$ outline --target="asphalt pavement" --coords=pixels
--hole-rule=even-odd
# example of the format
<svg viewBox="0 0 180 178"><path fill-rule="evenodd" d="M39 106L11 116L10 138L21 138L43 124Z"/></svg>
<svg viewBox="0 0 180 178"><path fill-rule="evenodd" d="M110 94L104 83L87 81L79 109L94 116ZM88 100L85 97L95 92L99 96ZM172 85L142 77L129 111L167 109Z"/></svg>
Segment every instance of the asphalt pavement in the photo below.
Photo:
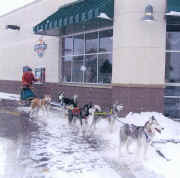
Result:
<svg viewBox="0 0 180 178"><path fill-rule="evenodd" d="M31 129L32 128L30 124L31 123L27 121L27 116L29 116L25 113L17 111L17 106L19 106L18 101L10 100L1 100L0 103L0 154L1 152L0 165L1 169L0 170L0 177L3 178L12 178L12 177L16 178L20 178L22 170L18 163L19 155L22 149L22 142L24 142L24 138L28 135L29 129Z"/></svg>
<svg viewBox="0 0 180 178"><path fill-rule="evenodd" d="M131 178L135 177L130 173L132 171L120 167L116 163L105 161L99 153L108 147L109 143L101 138L97 137L93 135L89 137L84 137L80 134L78 128L70 128L67 123L67 121L64 117L63 112L52 112L50 117L48 118L43 117L43 120L40 119L30 120L27 112L18 109L19 106L18 101L12 100L0 100L0 152L3 156L0 160L0 178L46 178L47 173L51 175L51 170L56 171L62 171L68 173L80 173L84 171L93 171L96 169L114 169L119 175L120 178L122 174L124 178ZM40 122L45 120L46 118L46 122Z"/></svg>

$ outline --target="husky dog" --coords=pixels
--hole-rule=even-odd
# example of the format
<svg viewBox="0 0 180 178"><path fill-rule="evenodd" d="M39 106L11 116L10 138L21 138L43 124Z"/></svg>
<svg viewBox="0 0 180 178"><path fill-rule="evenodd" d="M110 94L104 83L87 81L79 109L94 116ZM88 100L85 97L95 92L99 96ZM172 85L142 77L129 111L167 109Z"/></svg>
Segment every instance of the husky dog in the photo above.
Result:
<svg viewBox="0 0 180 178"><path fill-rule="evenodd" d="M31 118L34 114L35 113L39 113L37 112L41 109L47 112L48 112L48 108L50 104L51 100L51 96L49 95L45 95L42 99L36 98L35 98L31 100L31 105L30 116Z"/></svg>
<svg viewBox="0 0 180 178"><path fill-rule="evenodd" d="M97 122L98 122L103 119L109 120L108 121L111 127L111 131L114 124L115 120L118 116L120 112L123 108L123 106L117 103L115 103L115 105L114 103L110 112L102 112L102 110L100 106L99 105L95 105L90 109L90 113L92 116L91 128L96 128L96 126Z"/></svg>
<svg viewBox="0 0 180 178"><path fill-rule="evenodd" d="M82 125L88 125L90 112L90 110L93 106L91 101L89 104L82 105L84 106L81 108L81 114L82 122L83 120L85 124Z"/></svg>
<svg viewBox="0 0 180 178"><path fill-rule="evenodd" d="M116 101L114 105L113 103L112 109L112 113L109 122L110 120L111 130L112 131L115 121L118 117L121 111L123 110L124 106L120 104L117 102Z"/></svg>
<svg viewBox="0 0 180 178"><path fill-rule="evenodd" d="M84 121L86 125L88 122L89 110L92 106L92 104L90 103L88 104L86 104L82 107L75 107L70 109L69 107L68 112L68 118L69 124L75 123L76 119L79 119L81 127L84 125L83 122Z"/></svg>
<svg viewBox="0 0 180 178"><path fill-rule="evenodd" d="M73 99L65 97L64 96L64 92L61 92L58 97L58 99L61 105L64 106L68 106L72 105L73 107L77 107L77 103L78 95L74 95L73 98Z"/></svg>
<svg viewBox="0 0 180 178"><path fill-rule="evenodd" d="M161 133L161 132L164 128L163 129L153 115L144 125L145 126L137 126L133 124L124 124L120 129L120 143L119 150L121 154L121 152L123 147L126 147L128 153L130 153L129 147L134 140L137 144L137 156L140 156L140 152L143 148L144 155L143 155L145 159L146 155L149 145L151 145L154 135L155 137L156 132Z"/></svg>

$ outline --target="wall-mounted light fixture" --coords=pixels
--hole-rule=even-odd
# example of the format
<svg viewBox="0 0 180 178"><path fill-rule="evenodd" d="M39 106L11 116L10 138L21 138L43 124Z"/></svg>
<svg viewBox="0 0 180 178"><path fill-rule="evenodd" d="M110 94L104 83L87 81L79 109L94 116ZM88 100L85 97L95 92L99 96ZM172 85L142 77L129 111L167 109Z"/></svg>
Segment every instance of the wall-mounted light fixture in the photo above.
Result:
<svg viewBox="0 0 180 178"><path fill-rule="evenodd" d="M20 26L14 25L6 25L6 29L15 30L20 30Z"/></svg>
<svg viewBox="0 0 180 178"><path fill-rule="evenodd" d="M98 14L100 15L96 17L100 18L112 21L112 19L105 13L100 12L102 13Z"/></svg>
<svg viewBox="0 0 180 178"><path fill-rule="evenodd" d="M151 6L150 4L145 7L145 12L143 13L145 13L143 18L141 19L144 21L149 22L153 22L154 21L153 10L152 4Z"/></svg>

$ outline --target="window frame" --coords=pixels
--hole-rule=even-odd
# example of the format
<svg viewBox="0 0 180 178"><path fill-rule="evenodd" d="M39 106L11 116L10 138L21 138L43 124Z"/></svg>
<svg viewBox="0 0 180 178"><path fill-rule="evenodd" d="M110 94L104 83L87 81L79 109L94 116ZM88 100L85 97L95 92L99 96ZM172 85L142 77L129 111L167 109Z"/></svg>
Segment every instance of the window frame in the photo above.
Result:
<svg viewBox="0 0 180 178"><path fill-rule="evenodd" d="M83 64L85 64L85 60L86 56L91 55L96 55L97 57L97 82L95 83L93 83L85 82L85 72L83 72L83 80L82 82L78 82L72 81L72 67L71 70L71 82L65 81L64 82L64 77L63 70L61 70L62 81L65 84L76 84L99 85L109 85L113 83L111 82L109 83L98 83L98 79L99 79L98 74L98 56L103 54L107 54L112 56L113 52L114 51L101 52L99 51L100 39L100 32L110 30L112 30L112 39L113 37L113 26L109 27L107 27L99 29L91 30L86 31L82 32L75 33L61 36L62 42L63 44L63 38L70 37L72 37L73 41L73 54L71 55L63 55L63 45L62 43L61 54L62 54L60 58L61 63L63 68L63 58L70 57L83 56ZM97 37L98 43L98 48L96 53L86 53L86 34L93 33L96 32L98 33ZM82 35L83 33L84 37L84 52L81 54L74 54L74 36ZM113 48L113 39L112 41L112 50ZM72 64L71 66L73 67ZM112 81L112 77L111 80ZM73 64L73 61L72 62Z"/></svg>
<svg viewBox="0 0 180 178"><path fill-rule="evenodd" d="M175 117L179 116L179 111L180 113L179 105L177 108L177 104L178 106L180 101L180 96L178 95L172 95L172 93L168 95L165 91L164 94L164 104L165 104L164 108L165 114L169 114L170 111L170 117ZM165 58L165 73L164 77L165 83L165 90L169 87L180 87L180 82L166 82L166 71L167 57L167 53L179 53L180 55L180 48L179 50L171 49L167 49L167 39L168 41L167 37L168 35L167 33L173 33L167 31L166 33L166 41ZM167 108L166 107L166 103L171 100L171 101L173 104L173 106L170 106L175 108L171 110L167 105ZM180 32L176 32L176 33L180 33ZM167 109L167 111L165 110ZM179 102L176 102L177 101ZM174 102L176 103L173 103Z"/></svg>

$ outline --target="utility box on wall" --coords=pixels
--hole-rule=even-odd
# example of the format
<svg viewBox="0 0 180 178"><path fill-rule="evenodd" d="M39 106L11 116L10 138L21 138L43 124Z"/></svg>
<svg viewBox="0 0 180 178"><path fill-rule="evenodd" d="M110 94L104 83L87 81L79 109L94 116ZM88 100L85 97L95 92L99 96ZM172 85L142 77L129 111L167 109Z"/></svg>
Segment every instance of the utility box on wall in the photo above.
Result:
<svg viewBox="0 0 180 178"><path fill-rule="evenodd" d="M41 83L45 83L45 68L35 68L35 77L40 80L38 81Z"/></svg>

